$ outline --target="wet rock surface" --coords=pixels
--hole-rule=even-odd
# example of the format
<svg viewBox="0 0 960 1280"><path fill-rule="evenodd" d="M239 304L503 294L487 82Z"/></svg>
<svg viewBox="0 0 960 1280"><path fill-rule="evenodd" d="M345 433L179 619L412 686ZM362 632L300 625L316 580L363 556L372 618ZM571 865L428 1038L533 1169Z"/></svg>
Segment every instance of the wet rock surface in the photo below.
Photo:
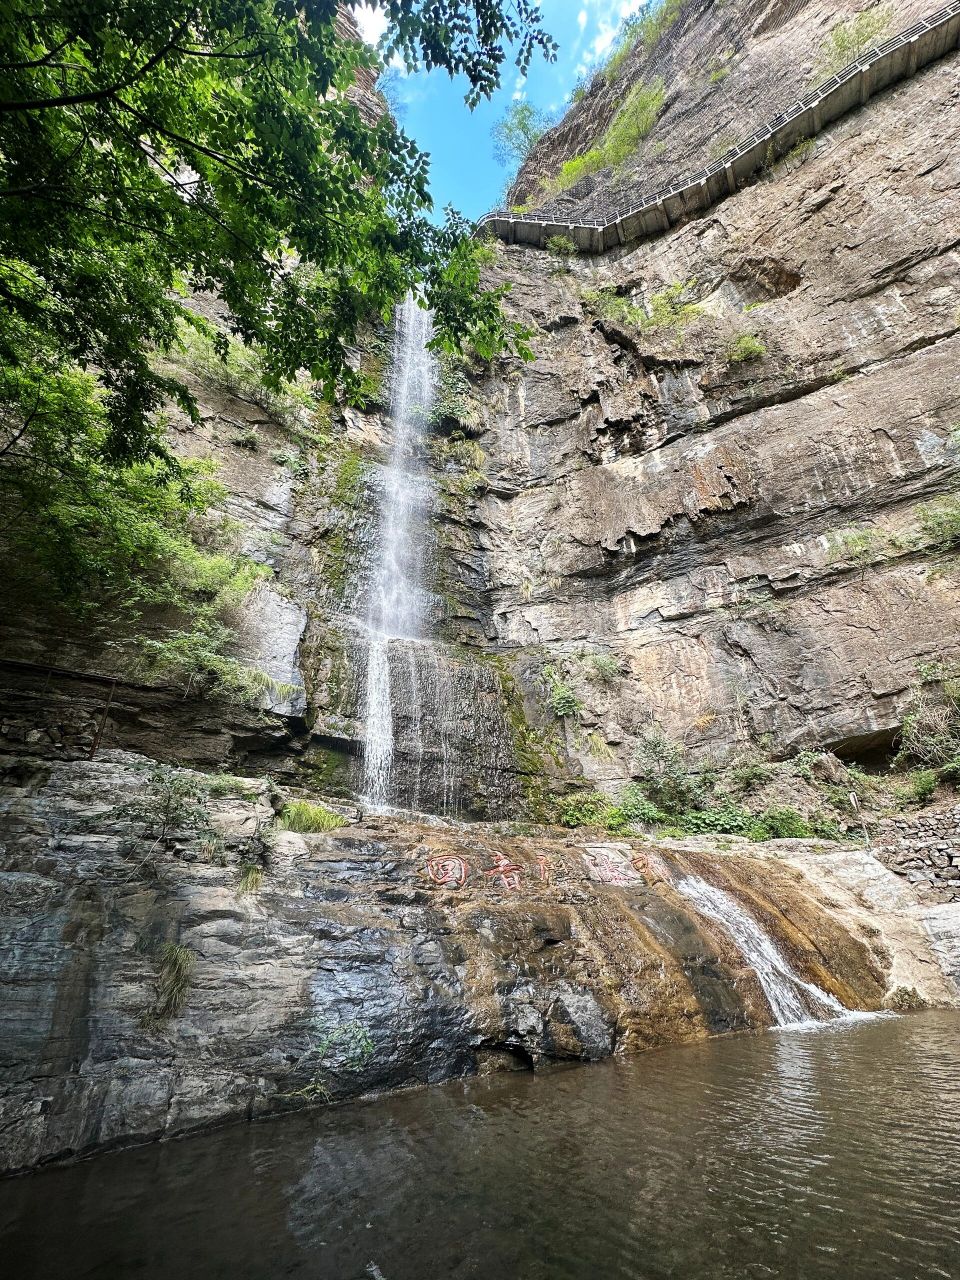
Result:
<svg viewBox="0 0 960 1280"><path fill-rule="evenodd" d="M495 827L370 818L321 836L276 831L269 784L250 779L217 784L204 804L210 820L146 832L142 806L155 765L144 758L113 752L97 762L53 763L20 757L4 759L2 919L3 1166L14 1169L346 1096L431 1082L466 1073L584 1060L770 1023L771 1013L754 974L725 931L698 914L671 883L684 873L702 875L739 898L798 971L851 1007L878 1008L891 998L890 978L900 945L843 918L843 901L823 902L814 879L745 844L722 856L702 848L545 831L520 836ZM179 1006L161 1008L164 956L171 945L189 950L190 968ZM917 997L932 1004L950 999L930 955L929 984ZM245 893L241 876L252 863L263 871L256 887ZM194 787L204 779L181 770L173 776ZM812 845L810 855L832 861L826 848Z"/></svg>

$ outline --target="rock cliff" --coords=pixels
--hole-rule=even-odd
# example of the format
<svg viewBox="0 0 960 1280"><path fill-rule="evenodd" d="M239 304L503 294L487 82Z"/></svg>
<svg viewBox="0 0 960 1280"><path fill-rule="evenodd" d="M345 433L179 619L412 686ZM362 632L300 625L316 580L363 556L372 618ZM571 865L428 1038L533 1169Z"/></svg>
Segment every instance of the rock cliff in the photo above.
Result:
<svg viewBox="0 0 960 1280"><path fill-rule="evenodd" d="M793 104L799 96L840 69L840 65L939 9L931 0L896 0L880 5L859 0L771 0L760 4L737 0L716 4L709 0L668 0L658 6L659 20L641 29L640 37L583 85L563 118L536 147L521 168L510 194L512 204L527 204L562 221L597 218L634 205L643 192L665 186L706 165ZM639 84L655 94L660 103L651 127L634 152L615 168L605 167L559 192L554 181L564 163L597 145L632 89ZM861 13L874 19L838 50L830 43L830 31Z"/></svg>
<svg viewBox="0 0 960 1280"><path fill-rule="evenodd" d="M955 55L873 102L704 216L655 241L595 259L556 259L535 250L501 247L495 278L514 281L512 305L537 331L538 362L526 369L504 366L479 394L489 490L470 513L490 564L489 623L494 642L559 663L584 704L581 739L595 732L602 740L599 760L567 740L587 775L603 781L626 776L637 729L654 719L696 749L728 751L765 735L777 750L820 746L854 758L894 740L919 665L954 660L958 651L956 562L938 527L937 513L956 508L960 325L957 238L957 59ZM624 678L598 687L582 657L593 648L618 658ZM696 45L698 61L709 60L710 44ZM563 132L543 143L551 155Z"/></svg>
<svg viewBox="0 0 960 1280"><path fill-rule="evenodd" d="M3 662L2 1037L4 1168L16 1168L300 1105L477 1071L616 1052L770 1022L770 1008L740 949L676 888L683 876L700 876L744 905L801 974L851 1008L955 1003L960 975L952 819L882 828L875 858L858 830L868 783L838 763L886 764L921 683L960 657L957 564L960 403L960 115L954 54L872 101L705 214L654 240L595 257L496 246L488 280L512 285L509 309L534 331L535 363L445 364L424 457L437 500L429 553L436 638L397 699L395 768L408 804L501 824L362 817L352 805L362 744L362 641L356 621L388 424L384 410L388 335L373 328L355 358L371 387L368 407L313 419L190 352L176 357L203 409L200 426L172 417L175 449L217 461L235 537L270 572L235 617L236 657L263 673L262 697L244 704L149 679L137 666L131 638L28 599L0 618ZM709 5L689 0L664 38L588 91L524 166L517 199L594 141L637 79L663 78L663 110L635 164L572 189L564 209L601 210L629 187L696 164L807 83L838 6L807 2ZM565 792L615 795L639 774L638 751L653 727L701 770L732 768L752 753L763 802L829 809L859 844L671 837L584 810L582 831L533 826ZM320 794L351 818L343 829L306 837L275 828L282 797ZM189 800L168 823L155 810L170 793ZM927 11L922 3L895 4L894 28ZM788 776L772 766L801 752L805 762ZM155 779L157 761L185 765Z"/></svg>

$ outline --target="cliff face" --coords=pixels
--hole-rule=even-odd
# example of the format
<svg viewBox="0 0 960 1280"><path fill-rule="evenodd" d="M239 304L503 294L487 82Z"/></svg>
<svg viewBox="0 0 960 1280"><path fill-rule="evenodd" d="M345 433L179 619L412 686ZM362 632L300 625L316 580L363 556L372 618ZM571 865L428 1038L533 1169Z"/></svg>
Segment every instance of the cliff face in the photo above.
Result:
<svg viewBox="0 0 960 1280"><path fill-rule="evenodd" d="M535 332L536 363L469 370L448 386L424 463L433 473L439 508L431 548L436 624L449 644L407 680L396 719L397 763L407 804L477 816L514 814L527 796L572 773L611 787L630 776L636 739L652 721L699 753L728 758L758 740L775 756L808 746L857 755L890 747L922 664L949 661L959 647L954 564L935 517L956 486L958 447L957 91L955 54L879 97L710 212L653 241L569 264L539 251L501 247L490 282L512 284L511 308ZM238 387L180 361L204 412L200 429L174 417L176 448L217 461L244 548L272 572L239 613L237 653L272 680L257 708L218 703L143 678L109 627L18 609L1 619L8 709L0 728L8 748L67 754L90 747L116 676L103 743L212 768L223 762L347 796L356 788L362 739L363 656L355 622L375 531L389 336L374 332L356 360L380 389L366 413L337 409L317 445L297 443L300 424ZM532 156L524 173L545 172L592 142L617 100L652 70L674 85L651 136L675 168L697 163L717 112L771 113L788 87L808 78L836 10L810 1L790 7L686 4L655 49L628 57L612 85L601 79ZM543 672L548 666L584 706L578 724L550 712ZM917 14L909 3L891 10L891 31ZM660 181L645 142L638 173ZM454 803L444 797L452 768L461 782ZM607 198L599 191L579 211L594 214ZM616 676L597 679L596 657Z"/></svg>
<svg viewBox="0 0 960 1280"><path fill-rule="evenodd" d="M935 0L894 0L880 7L866 0L767 0L763 3L740 0L717 4L709 0L685 0L660 6L667 16L658 34L639 41L612 72L598 72L559 122L540 142L519 172L510 194L512 204L528 203L565 221L599 217L638 203L639 193L671 184L682 175L701 168L789 106L802 94L839 68L830 63L826 50L829 33L839 22L881 9L887 20L870 44L878 43L936 10ZM663 95L653 126L639 146L616 171L605 169L558 194L551 194L550 183L565 162L596 145L633 87L641 83ZM850 57L860 53L854 44Z"/></svg>
<svg viewBox="0 0 960 1280"><path fill-rule="evenodd" d="M340 704L352 693L337 676L342 652L327 643L329 615L344 611L345 582L359 557L345 544L363 532L358 512L364 494L358 459L382 445L383 334L370 332L368 345L355 353L356 363L370 373L371 408L365 415L312 403L307 395L275 393L264 386L256 356L234 341L227 362L218 359L211 344L186 333L184 345L165 357L166 371L187 385L198 406L199 422L193 423L175 404L167 407L168 445L177 457L210 461L227 495L197 539L203 545L240 553L265 571L255 590L223 620L234 638L229 657L256 671L263 692L256 698L209 697L201 680L157 677L143 660L142 639L153 640L183 621L168 616L118 617L111 601L101 601L79 617L39 591L28 590L0 616L0 685L3 691L0 746L55 757L85 756L96 740L140 751L160 761L176 760L212 769L225 763L319 776L349 769L349 750L299 765L306 743L324 740L325 713L331 709L336 743L344 737ZM361 66L347 95L368 123L375 123L387 108L371 71ZM194 294L190 308L229 336L229 315L218 297ZM338 39L360 40L351 8L339 6L334 21Z"/></svg>
<svg viewBox="0 0 960 1280"><path fill-rule="evenodd" d="M369 409L310 422L189 357L183 369L203 408L201 426L173 420L176 449L217 460L236 537L271 573L236 615L236 656L269 676L258 705L227 703L143 678L110 628L27 608L4 615L2 926L8 940L2 1013L5 1167L13 1168L313 1102L469 1072L603 1054L770 1022L770 1009L741 950L677 889L683 877L701 877L745 906L804 977L863 1009L954 1002L960 974L955 832L947 818L881 846L888 869L863 846L637 838L545 828L370 818L324 836L275 831L276 782L295 794L356 795L363 737L360 603L389 427L383 408L388 335L374 332L356 358L374 388ZM955 536L960 334L960 119L955 54L883 95L705 215L660 237L595 259L499 246L489 282L513 284L509 307L533 330L537 361L444 371L438 412L421 460L433 479L437 512L428 546L436 635L397 687L395 767L406 804L474 817L522 818L571 782L614 792L637 773L636 748L652 725L704 761L829 749L856 760L890 751L920 670L960 656ZM647 61L628 58L615 85L593 89L530 159L521 186L589 145L636 77L662 74L671 86L638 182L659 182L655 165L693 166L724 116L766 118L807 76L838 6L689 3ZM156 837L141 808L155 760L251 774L245 781L213 778L208 827L182 820ZM170 955L190 964L182 1000L163 1003ZM612 196L597 182L576 194L585 215ZM181 768L162 785L196 790L202 782ZM924 6L897 5L895 27Z"/></svg>
<svg viewBox="0 0 960 1280"><path fill-rule="evenodd" d="M471 513L489 550L491 636L561 667L585 707L579 739L568 732L566 747L590 777L604 781L627 776L637 732L653 719L695 750L728 752L764 736L775 751L822 746L854 757L892 741L919 665L955 659L959 649L957 564L937 536L935 512L953 508L958 459L960 282L956 214L960 169L956 157L959 120L955 55L869 105L710 213L656 240L597 259L562 263L534 250L501 247L496 278L515 282L511 306L536 329L537 363L525 369L505 365L481 390L490 491ZM616 657L623 676L611 684L591 679L587 658L593 649ZM600 735L599 758L581 748L586 735ZM633 316L609 294L640 308Z"/></svg>

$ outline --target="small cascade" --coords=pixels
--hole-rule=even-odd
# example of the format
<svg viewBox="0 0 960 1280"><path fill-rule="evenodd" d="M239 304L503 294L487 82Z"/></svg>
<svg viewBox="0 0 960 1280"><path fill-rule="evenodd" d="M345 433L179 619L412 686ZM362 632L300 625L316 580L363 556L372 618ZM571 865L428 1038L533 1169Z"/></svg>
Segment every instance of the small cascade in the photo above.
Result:
<svg viewBox="0 0 960 1280"><path fill-rule="evenodd" d="M382 470L382 488L379 498L379 521L374 543L375 557L367 587L366 629L367 653L364 710L365 733L362 788L365 799L377 809L390 803L394 747L395 666L399 658L397 650L423 643L429 608L423 580L432 491L421 461L423 433L430 416L434 393L435 363L427 346L432 335L432 316L409 292L396 317L389 409L393 433L388 460ZM413 666L417 659L408 651L406 663ZM408 681L416 696L416 678ZM413 712L419 721L419 709L414 703Z"/></svg>
<svg viewBox="0 0 960 1280"><path fill-rule="evenodd" d="M773 941L758 924L731 895L696 876L689 875L678 880L675 887L690 901L700 913L722 925L756 974L773 1014L776 1025L782 1027L814 1022L825 1022L837 1017L850 1016L848 1010L833 996L815 984L803 980L780 953Z"/></svg>

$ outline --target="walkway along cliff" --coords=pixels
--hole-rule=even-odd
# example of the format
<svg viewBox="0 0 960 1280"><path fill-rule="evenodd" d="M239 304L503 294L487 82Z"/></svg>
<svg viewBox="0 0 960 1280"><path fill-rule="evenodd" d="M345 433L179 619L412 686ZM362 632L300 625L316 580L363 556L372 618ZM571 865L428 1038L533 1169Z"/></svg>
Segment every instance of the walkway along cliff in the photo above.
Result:
<svg viewBox="0 0 960 1280"><path fill-rule="evenodd" d="M640 238L654 236L687 219L705 211L739 189L764 167L771 165L845 115L865 105L870 98L957 49L960 39L960 4L955 0L926 18L922 18L799 97L795 103L779 113L705 167L667 186L645 194L636 205L605 218L569 222L499 211L485 215L478 225L508 242L545 248L551 237L567 234L580 252L600 252Z"/></svg>

